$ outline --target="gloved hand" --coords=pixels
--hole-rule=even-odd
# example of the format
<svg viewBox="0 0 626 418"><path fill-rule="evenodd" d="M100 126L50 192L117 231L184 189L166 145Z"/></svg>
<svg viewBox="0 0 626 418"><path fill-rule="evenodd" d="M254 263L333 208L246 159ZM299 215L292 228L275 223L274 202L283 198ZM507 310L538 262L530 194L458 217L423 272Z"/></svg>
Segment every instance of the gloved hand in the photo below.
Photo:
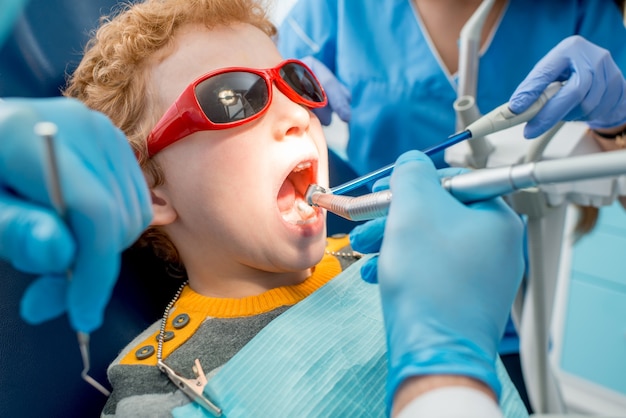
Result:
<svg viewBox="0 0 626 418"><path fill-rule="evenodd" d="M346 86L342 84L330 70L321 62L312 56L308 56L301 59L314 73L323 87L328 98L328 103L326 107L313 109L313 111L317 116L322 124L326 126L330 125L333 111L337 114L342 121L349 122L351 115L351 110L350 106L351 96L350 92Z"/></svg>
<svg viewBox="0 0 626 418"><path fill-rule="evenodd" d="M433 163L422 153L412 150L398 158L391 180L392 201L386 223L379 257L370 259L370 265L364 266L365 275L375 273L379 282L389 351L388 395L390 403L401 382L411 376L435 374L464 375L483 381L499 396L500 388L495 367L498 345L503 333L514 297L522 277L524 265L522 246L523 226L519 217L500 198L465 206L443 189ZM351 242L356 251L363 251L365 242L380 234L380 223L363 224L351 234Z"/></svg>
<svg viewBox="0 0 626 418"><path fill-rule="evenodd" d="M571 36L562 41L537 63L533 69L515 91L509 100L509 108L515 113L520 113L530 106L552 81L568 81L525 127L524 134L527 138L537 137L561 120L571 121L576 120L587 121L592 129L617 127L626 123L626 81L621 71L611 57L610 52L578 36Z"/></svg>
<svg viewBox="0 0 626 418"><path fill-rule="evenodd" d="M102 114L92 111L73 99L55 98L51 99L11 99L0 102L0 223L0 257L8 259L19 270L40 275L28 288L21 302L21 315L29 323L39 323L53 318L67 311L72 325L77 331L90 332L101 325L103 313L118 275L121 252L133 243L150 222L152 215L149 191L130 146L122 133ZM66 223L56 215L46 185L47 177L44 139L34 134L33 127L40 120L56 123L58 131L54 140L60 175L61 189L66 208ZM67 280L66 272L71 269L71 282Z"/></svg>

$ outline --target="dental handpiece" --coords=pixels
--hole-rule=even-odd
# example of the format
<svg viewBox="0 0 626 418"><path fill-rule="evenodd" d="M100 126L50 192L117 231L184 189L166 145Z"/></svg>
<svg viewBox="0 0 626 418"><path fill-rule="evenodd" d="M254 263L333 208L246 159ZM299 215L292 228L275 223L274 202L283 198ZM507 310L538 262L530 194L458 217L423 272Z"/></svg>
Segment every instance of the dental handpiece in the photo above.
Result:
<svg viewBox="0 0 626 418"><path fill-rule="evenodd" d="M526 110L519 114L513 113L509 108L507 103L501 105L469 125L465 130L450 136L443 142L422 151L424 153L430 156L462 141L473 138L479 138L526 122L533 118L543 107L549 99L553 97L559 90L563 84L560 82L553 82L547 87L533 104ZM344 194L353 190L361 186L389 175L396 164L390 164L365 175L330 189L331 193L338 195Z"/></svg>
<svg viewBox="0 0 626 418"><path fill-rule="evenodd" d="M468 203L489 199L508 194L518 190L545 184L592 179L626 174L626 150L546 161L534 162L503 167L481 169L441 179L441 185L461 202ZM385 216L392 199L392 193L389 189L355 197L336 195L319 186L309 188L305 197L308 204L318 206L352 221L363 221Z"/></svg>

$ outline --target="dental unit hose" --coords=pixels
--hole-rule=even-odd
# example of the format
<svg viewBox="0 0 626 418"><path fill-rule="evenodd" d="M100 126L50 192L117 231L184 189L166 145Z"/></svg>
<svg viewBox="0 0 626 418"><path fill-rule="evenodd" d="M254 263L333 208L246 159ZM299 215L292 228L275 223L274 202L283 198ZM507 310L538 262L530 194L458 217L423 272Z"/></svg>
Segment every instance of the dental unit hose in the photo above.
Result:
<svg viewBox="0 0 626 418"><path fill-rule="evenodd" d="M542 161L502 167L482 169L441 179L442 186L461 202L468 203L489 199L508 194L515 191L544 184L592 179L626 174L626 150L607 153L600 153L549 161ZM308 189L305 198L310 205L320 207L352 221L363 221L385 216L392 199L392 191L385 190L356 197L334 195L320 186L314 185Z"/></svg>
<svg viewBox="0 0 626 418"><path fill-rule="evenodd" d="M553 82L547 87L533 104L526 110L519 114L513 113L509 108L507 103L501 105L472 123L463 131L452 135L443 142L422 151L427 155L432 155L441 151L464 140L482 137L517 125L528 121L534 117L541 109L549 99L553 97L559 90L564 83L558 82ZM330 192L336 195L344 194L368 183L389 175L393 169L395 164L391 164L338 186L331 188Z"/></svg>
<svg viewBox="0 0 626 418"><path fill-rule="evenodd" d="M558 82L553 82L547 87L533 104L526 110L518 115L509 110L508 103L499 106L469 125L466 130L471 132L471 137L482 137L517 125L528 121L534 117L543 107L549 99L553 97L560 89L564 83Z"/></svg>

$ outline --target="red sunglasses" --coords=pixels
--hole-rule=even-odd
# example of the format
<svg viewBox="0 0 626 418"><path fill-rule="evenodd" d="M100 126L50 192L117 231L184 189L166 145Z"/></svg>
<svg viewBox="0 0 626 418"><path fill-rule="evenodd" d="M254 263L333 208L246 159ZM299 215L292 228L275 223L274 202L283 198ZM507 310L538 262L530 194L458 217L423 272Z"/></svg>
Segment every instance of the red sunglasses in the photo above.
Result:
<svg viewBox="0 0 626 418"><path fill-rule="evenodd" d="M229 67L208 73L198 78L187 87L165 113L148 136L147 143L149 157L153 156L167 146L197 131L226 129L241 125L260 117L268 108L272 100L273 84L293 102L312 108L318 108L326 105L327 97L321 85L310 69L303 63L297 60L285 60L272 69L254 69L242 67Z"/></svg>

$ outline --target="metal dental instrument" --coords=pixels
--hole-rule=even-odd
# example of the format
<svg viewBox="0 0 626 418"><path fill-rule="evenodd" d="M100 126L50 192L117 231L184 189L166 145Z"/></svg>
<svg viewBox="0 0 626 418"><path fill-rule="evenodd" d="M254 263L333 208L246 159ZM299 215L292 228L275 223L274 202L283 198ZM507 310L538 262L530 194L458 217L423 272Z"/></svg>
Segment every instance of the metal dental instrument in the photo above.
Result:
<svg viewBox="0 0 626 418"><path fill-rule="evenodd" d="M626 150L592 154L556 160L549 160L502 167L481 169L441 179L442 186L461 202L468 203L489 199L519 190L544 184L585 180L626 174ZM305 198L310 205L318 206L347 219L355 221L369 220L386 215L393 195L389 189L356 197L333 195L318 186L308 189Z"/></svg>
<svg viewBox="0 0 626 418"><path fill-rule="evenodd" d="M482 137L517 125L526 122L534 117L550 98L556 94L562 85L560 82L552 82L544 91L534 103L525 111L519 114L512 113L507 103L501 105L469 125L465 130L450 136L444 142L422 151L427 155L432 155L460 142L467 139ZM368 183L389 175L395 165L393 163L379 169L338 186L332 188L327 192L337 195L344 194Z"/></svg>
<svg viewBox="0 0 626 418"><path fill-rule="evenodd" d="M54 145L54 137L57 132L57 126L51 122L39 122L34 127L34 133L43 138L46 146L47 170L47 184L52 202L55 210L61 219L66 220L66 206L62 194L58 163L56 156ZM90 337L88 333L78 331L77 334L78 343L83 365L83 369L80 376L88 383L106 396L110 396L110 391L89 375L90 363L89 343ZM66 275L69 282L72 278L72 271L68 269Z"/></svg>

